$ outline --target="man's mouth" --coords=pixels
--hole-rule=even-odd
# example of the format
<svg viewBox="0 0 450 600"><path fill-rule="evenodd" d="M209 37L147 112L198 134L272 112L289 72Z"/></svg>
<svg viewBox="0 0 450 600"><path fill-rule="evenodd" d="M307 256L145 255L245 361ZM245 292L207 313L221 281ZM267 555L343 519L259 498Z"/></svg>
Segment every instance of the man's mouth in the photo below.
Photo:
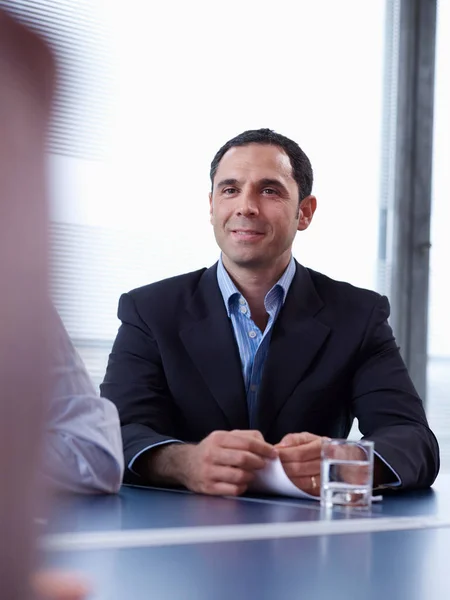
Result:
<svg viewBox="0 0 450 600"><path fill-rule="evenodd" d="M259 241L265 234L261 231L250 229L244 229L238 228L240 229L231 229L231 236L238 242L246 242L250 243Z"/></svg>
<svg viewBox="0 0 450 600"><path fill-rule="evenodd" d="M263 232L255 230L249 229L234 229L233 228L232 233L239 235L246 236L259 235L263 235Z"/></svg>

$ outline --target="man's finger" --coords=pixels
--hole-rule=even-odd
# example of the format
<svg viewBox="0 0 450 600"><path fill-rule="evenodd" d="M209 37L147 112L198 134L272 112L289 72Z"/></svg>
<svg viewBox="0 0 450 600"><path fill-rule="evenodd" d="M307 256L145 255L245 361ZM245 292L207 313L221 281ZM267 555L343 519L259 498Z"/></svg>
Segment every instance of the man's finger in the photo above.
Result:
<svg viewBox="0 0 450 600"><path fill-rule="evenodd" d="M284 469L289 478L296 478L301 477L312 476L319 477L321 465L319 460L312 460L305 462L291 462L283 464Z"/></svg>
<svg viewBox="0 0 450 600"><path fill-rule="evenodd" d="M247 485L240 485L221 482L215 482L205 493L212 495L229 496L239 496L246 492L247 488Z"/></svg>
<svg viewBox="0 0 450 600"><path fill-rule="evenodd" d="M211 480L214 482L218 482L234 484L239 485L248 485L254 478L254 473L241 469L233 467L225 466L217 466L211 474Z"/></svg>
<svg viewBox="0 0 450 600"><path fill-rule="evenodd" d="M276 458L278 454L274 447L263 440L257 438L252 436L244 436L230 432L230 435L226 436L222 442L220 447L241 450L246 450L264 458Z"/></svg>
<svg viewBox="0 0 450 600"><path fill-rule="evenodd" d="M315 435L308 432L303 432L299 433L292 433L285 435L276 447L286 447L295 446L303 444L309 443L316 440L321 437Z"/></svg>
<svg viewBox="0 0 450 600"><path fill-rule="evenodd" d="M280 459L282 463L297 462L305 462L320 459L321 454L322 442L322 438L317 438L313 441L300 445L285 448L279 447L278 450Z"/></svg>
<svg viewBox="0 0 450 600"><path fill-rule="evenodd" d="M245 450L240 450L225 448L219 448L214 457L214 462L218 465L235 467L251 471L264 468L266 461L261 456Z"/></svg>
<svg viewBox="0 0 450 600"><path fill-rule="evenodd" d="M264 438L261 432L256 430L241 430L237 429L230 432L233 434L240 435L244 437L249 437L259 439L263 441L264 441Z"/></svg>

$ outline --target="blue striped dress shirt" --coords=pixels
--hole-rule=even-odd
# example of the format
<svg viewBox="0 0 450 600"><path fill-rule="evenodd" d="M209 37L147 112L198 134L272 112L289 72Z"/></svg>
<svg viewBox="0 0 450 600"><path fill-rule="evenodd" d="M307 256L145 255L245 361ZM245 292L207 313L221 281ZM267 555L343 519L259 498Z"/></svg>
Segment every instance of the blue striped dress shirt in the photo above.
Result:
<svg viewBox="0 0 450 600"><path fill-rule="evenodd" d="M264 365L268 352L273 326L282 307L296 271L295 261L292 257L285 271L278 281L269 291L266 295L264 301L265 308L269 316L267 325L263 333L252 320L250 308L246 300L236 287L226 270L220 257L217 270L217 276L218 284L222 294L228 315L231 320L235 337L238 345L244 382L246 390L250 428L254 428L256 421L258 393L262 378Z"/></svg>

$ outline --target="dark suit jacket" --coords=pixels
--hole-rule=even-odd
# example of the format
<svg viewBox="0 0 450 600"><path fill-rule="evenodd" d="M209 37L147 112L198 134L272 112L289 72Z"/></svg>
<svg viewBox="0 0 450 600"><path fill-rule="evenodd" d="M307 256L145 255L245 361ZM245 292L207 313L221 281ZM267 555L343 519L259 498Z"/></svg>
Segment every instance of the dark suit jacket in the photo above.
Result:
<svg viewBox="0 0 450 600"><path fill-rule="evenodd" d="M346 437L356 416L363 436L374 441L376 451L398 472L404 487L431 486L439 470L439 451L436 439L428 426L422 404L409 377L388 323L389 303L385 297L331 279L297 264L296 274L274 327L258 399L258 428L269 443L278 443L286 433L306 431L323 436ZM197 443L214 430L246 429L249 425L247 406L238 348L217 281L216 266L171 278L135 290L120 297L118 316L122 322L111 353L101 393L115 403L120 413L126 464L147 446L173 438ZM125 479L133 480L129 470Z"/></svg>

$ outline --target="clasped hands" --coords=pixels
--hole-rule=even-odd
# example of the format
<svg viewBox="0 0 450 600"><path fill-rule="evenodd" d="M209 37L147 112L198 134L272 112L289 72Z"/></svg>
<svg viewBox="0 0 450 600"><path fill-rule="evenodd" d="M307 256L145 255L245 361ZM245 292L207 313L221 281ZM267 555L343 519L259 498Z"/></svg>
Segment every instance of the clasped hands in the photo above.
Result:
<svg viewBox="0 0 450 600"><path fill-rule="evenodd" d="M322 443L325 438L307 432L287 434L277 445L268 444L259 431L249 430L235 430L233 431L214 431L198 444L190 447L189 455L186 466L184 484L193 491L206 494L238 496L245 493L255 477L256 471L263 468L268 460L279 457L287 476L299 489L316 496L320 495L320 464Z"/></svg>

